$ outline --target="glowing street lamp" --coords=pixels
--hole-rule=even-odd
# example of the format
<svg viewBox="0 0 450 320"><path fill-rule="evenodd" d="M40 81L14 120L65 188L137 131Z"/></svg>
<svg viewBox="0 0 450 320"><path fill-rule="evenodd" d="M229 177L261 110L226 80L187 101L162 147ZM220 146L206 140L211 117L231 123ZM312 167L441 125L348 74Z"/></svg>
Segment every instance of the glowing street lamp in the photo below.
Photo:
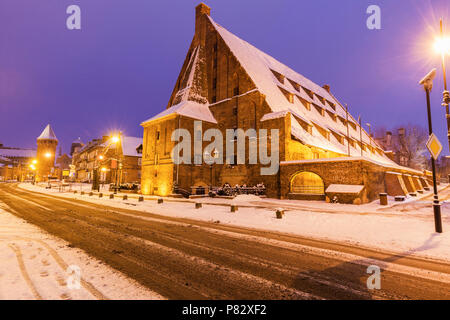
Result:
<svg viewBox="0 0 450 320"><path fill-rule="evenodd" d="M37 164L37 160L35 159L33 159L32 162L33 165L36 165Z"/></svg>
<svg viewBox="0 0 450 320"><path fill-rule="evenodd" d="M443 24L442 18L440 21L440 38L437 39L434 46L435 51L441 55L442 61L443 77L444 85L443 100L442 104L446 109L446 116L447 126L448 132L447 132L449 144L449 150L450 148L450 116L449 112L450 96L449 92L447 88L446 71L445 58L446 54L450 54L450 37L444 37Z"/></svg>
<svg viewBox="0 0 450 320"><path fill-rule="evenodd" d="M106 172L107 170L107 168L103 167L101 169L102 172Z"/></svg>
<svg viewBox="0 0 450 320"><path fill-rule="evenodd" d="M120 141L120 137L118 136L113 136L111 139L112 142L116 144L117 143Z"/></svg>
<svg viewBox="0 0 450 320"><path fill-rule="evenodd" d="M53 155L49 152L47 152L47 154L46 152L44 156L47 158L49 158Z"/></svg>

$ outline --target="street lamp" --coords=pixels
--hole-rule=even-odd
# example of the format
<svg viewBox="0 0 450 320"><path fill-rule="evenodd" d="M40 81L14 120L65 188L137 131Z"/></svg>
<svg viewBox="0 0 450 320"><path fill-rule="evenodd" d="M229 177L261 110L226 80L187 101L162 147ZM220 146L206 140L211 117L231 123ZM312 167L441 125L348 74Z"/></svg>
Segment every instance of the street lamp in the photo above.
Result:
<svg viewBox="0 0 450 320"><path fill-rule="evenodd" d="M45 157L48 158L52 157L51 156L51 154L52 153L49 152L45 153Z"/></svg>
<svg viewBox="0 0 450 320"><path fill-rule="evenodd" d="M443 74L444 89L442 106L446 107L446 116L447 126L448 132L447 132L449 144L449 150L450 148L450 116L449 112L450 96L449 92L447 88L446 70L445 57L446 54L450 54L450 37L444 37L443 24L442 18L440 20L440 38L437 39L434 45L435 51L441 55Z"/></svg>
<svg viewBox="0 0 450 320"><path fill-rule="evenodd" d="M442 233L441 207L439 203L437 187L436 179L436 175L435 160L433 156L431 156L432 169L433 181L433 188L434 194L433 207L435 223L435 229L437 233ZM432 126L430 97L430 93L432 89L433 85L433 80L436 75L436 69L434 69L429 73L418 83L423 86L426 93L427 107L429 133L430 137L433 133Z"/></svg>

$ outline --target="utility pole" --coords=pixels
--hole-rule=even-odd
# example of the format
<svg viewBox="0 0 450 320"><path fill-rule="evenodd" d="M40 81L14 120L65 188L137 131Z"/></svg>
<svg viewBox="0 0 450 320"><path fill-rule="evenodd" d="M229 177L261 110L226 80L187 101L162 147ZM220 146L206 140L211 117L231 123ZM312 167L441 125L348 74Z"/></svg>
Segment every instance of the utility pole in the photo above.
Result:
<svg viewBox="0 0 450 320"><path fill-rule="evenodd" d="M449 112L450 96L449 92L447 88L446 70L445 57L446 53L445 48L440 48L442 49L440 53L441 53L442 64L443 76L444 87L443 98L442 106L444 106L446 110L447 133L449 144L449 149L450 147L450 116ZM444 41L443 21L444 20L440 19L440 29L441 41L445 42Z"/></svg>
<svg viewBox="0 0 450 320"><path fill-rule="evenodd" d="M433 206L435 225L435 231L438 233L442 233L441 207L439 203L437 187L436 176L435 158L433 154L431 157L432 170L433 180L433 187L434 195ZM430 93L432 89L433 85L433 80L436 75L436 69L434 69L429 73L418 83L423 86L426 92L427 108L429 134L431 138L433 135L432 125L431 112Z"/></svg>
<svg viewBox="0 0 450 320"><path fill-rule="evenodd" d="M350 144L349 127L349 119L348 106L349 105L345 104L346 110L346 116L347 132L348 149L348 155L350 158Z"/></svg>

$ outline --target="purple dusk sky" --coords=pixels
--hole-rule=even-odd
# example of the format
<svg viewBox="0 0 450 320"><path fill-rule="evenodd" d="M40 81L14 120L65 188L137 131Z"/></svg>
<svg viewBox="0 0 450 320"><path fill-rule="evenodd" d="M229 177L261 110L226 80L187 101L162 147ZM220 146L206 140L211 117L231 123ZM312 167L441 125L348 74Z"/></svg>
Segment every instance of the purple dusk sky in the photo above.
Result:
<svg viewBox="0 0 450 320"><path fill-rule="evenodd" d="M8 146L35 147L35 140L47 123L51 124L65 151L69 152L70 142L80 136L84 142L115 129L121 129L126 135L141 136L143 131L139 124L165 108L194 33L194 8L200 1L180 0L0 0L0 141ZM204 2L211 7L211 16L221 25L320 85L330 84L332 91L341 102L348 103L351 113L356 117L361 114L365 123L389 128L401 124L413 123L427 127L425 95L418 84L419 80L434 67L439 69L432 96L433 124L447 154L446 127L443 109L440 105L443 83L439 56L432 49L433 37L438 31L439 16L444 18L450 31L450 2L446 0L403 0L399 1L361 0L216 0ZM72 4L80 5L82 12L82 31L68 30L66 26L66 8ZM373 4L381 6L382 29L370 31L366 26L366 8Z"/></svg>

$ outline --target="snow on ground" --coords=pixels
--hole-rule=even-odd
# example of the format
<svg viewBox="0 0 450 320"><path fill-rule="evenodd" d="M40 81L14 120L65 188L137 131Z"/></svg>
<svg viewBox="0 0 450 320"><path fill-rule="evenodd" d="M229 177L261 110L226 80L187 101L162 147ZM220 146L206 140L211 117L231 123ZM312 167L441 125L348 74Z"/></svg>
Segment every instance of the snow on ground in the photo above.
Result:
<svg viewBox="0 0 450 320"><path fill-rule="evenodd" d="M30 224L6 211L10 210L4 203L0 203L0 300L37 299L81 299L85 300L98 299L162 299L164 298L140 285L138 283L106 265L102 262L89 256L80 249L69 247L65 241L50 235L39 228ZM80 270L81 281L77 282L77 270Z"/></svg>
<svg viewBox="0 0 450 320"><path fill-rule="evenodd" d="M139 202L134 198L124 201L117 197L113 200L65 192L59 192L55 189L47 190L41 187L27 184L21 184L21 188L46 193L52 193L58 196L83 200L106 205L148 212L174 217L180 217L220 223L289 233L312 238L330 240L399 253L414 255L436 259L450 261L450 203L444 202L442 208L444 234L434 234L434 223L431 202L411 199L401 204L388 207L380 207L378 200L361 206L308 201L267 199L253 196L239 196L233 200L204 198L192 200L175 199L167 199L163 204L159 204L154 200ZM283 219L276 219L275 212L277 208L286 208L286 213ZM231 213L228 205L232 203L240 205L237 213ZM195 209L194 202L204 202L203 208Z"/></svg>

